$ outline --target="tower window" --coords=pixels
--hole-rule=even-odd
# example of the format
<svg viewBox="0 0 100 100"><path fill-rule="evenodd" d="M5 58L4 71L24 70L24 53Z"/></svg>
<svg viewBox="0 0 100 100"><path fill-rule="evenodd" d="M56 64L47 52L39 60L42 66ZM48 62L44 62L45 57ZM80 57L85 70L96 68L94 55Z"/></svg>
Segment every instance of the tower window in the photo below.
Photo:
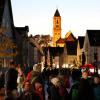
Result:
<svg viewBox="0 0 100 100"><path fill-rule="evenodd" d="M56 27L59 27L59 25L56 25Z"/></svg>
<svg viewBox="0 0 100 100"><path fill-rule="evenodd" d="M57 23L58 25L58 21L57 19Z"/></svg>

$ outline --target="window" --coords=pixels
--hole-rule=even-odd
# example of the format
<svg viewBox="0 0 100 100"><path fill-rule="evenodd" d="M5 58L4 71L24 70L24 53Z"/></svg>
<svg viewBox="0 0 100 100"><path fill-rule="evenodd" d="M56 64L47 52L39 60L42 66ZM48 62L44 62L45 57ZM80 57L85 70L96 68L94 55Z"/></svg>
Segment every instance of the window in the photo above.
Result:
<svg viewBox="0 0 100 100"><path fill-rule="evenodd" d="M60 27L58 26L60 25L56 25L56 28Z"/></svg>
<svg viewBox="0 0 100 100"><path fill-rule="evenodd" d="M57 23L58 25L58 21L57 19Z"/></svg>

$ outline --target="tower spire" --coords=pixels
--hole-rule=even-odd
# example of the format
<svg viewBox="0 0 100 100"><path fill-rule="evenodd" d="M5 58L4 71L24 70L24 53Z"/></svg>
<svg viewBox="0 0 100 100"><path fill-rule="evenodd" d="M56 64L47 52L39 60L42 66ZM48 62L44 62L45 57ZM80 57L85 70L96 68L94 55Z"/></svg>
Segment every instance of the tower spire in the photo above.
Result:
<svg viewBox="0 0 100 100"><path fill-rule="evenodd" d="M53 46L56 46L56 42L60 37L61 39L61 17L59 12L57 8L56 10L53 18Z"/></svg>
<svg viewBox="0 0 100 100"><path fill-rule="evenodd" d="M56 17L60 17L60 14L57 8L56 11L54 15Z"/></svg>

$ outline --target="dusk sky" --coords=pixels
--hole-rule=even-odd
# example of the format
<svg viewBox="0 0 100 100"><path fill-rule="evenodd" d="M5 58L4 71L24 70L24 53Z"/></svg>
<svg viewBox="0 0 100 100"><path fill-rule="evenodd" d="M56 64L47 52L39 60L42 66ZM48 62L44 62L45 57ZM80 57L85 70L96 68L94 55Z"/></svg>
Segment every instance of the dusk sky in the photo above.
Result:
<svg viewBox="0 0 100 100"><path fill-rule="evenodd" d="M56 10L58 8L59 11L61 16L62 24L61 23L62 29L62 37L64 37L64 36L68 31L72 31L72 32L76 37L81 35L84 36L86 32L87 29L99 29L100 31L100 0L11 0L12 2L12 7L14 22L15 26L19 27L23 27L27 25L29 26L29 34L32 34L33 36L37 34L43 35L50 34L52 37L53 33L53 17Z"/></svg>

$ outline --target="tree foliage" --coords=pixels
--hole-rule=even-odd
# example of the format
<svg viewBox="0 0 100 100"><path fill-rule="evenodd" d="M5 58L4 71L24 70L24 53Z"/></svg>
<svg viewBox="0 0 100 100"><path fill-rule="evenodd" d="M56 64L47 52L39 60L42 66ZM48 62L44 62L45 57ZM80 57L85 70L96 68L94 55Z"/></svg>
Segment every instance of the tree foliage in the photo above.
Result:
<svg viewBox="0 0 100 100"><path fill-rule="evenodd" d="M4 57L15 56L17 55L17 51L16 53L12 52L10 52L17 49L17 46L16 45L11 38L1 33L0 34L0 57Z"/></svg>

